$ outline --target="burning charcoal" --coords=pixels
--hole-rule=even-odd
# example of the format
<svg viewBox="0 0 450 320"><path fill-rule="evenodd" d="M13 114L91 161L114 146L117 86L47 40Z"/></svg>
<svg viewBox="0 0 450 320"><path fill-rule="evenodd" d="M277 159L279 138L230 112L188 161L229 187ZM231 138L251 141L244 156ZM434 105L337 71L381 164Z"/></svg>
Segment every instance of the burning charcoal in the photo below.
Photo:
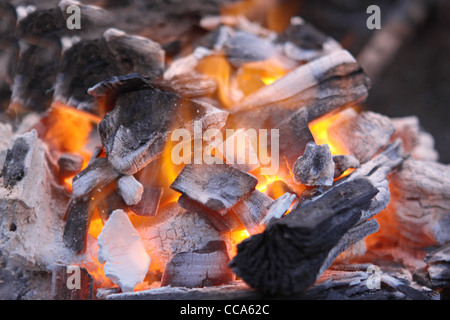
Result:
<svg viewBox="0 0 450 320"><path fill-rule="evenodd" d="M163 73L164 67L164 62L165 54L160 45L144 37L135 35L130 35L120 30L114 28L110 28L103 34L109 48L116 58L119 63L124 64L131 63L133 72L135 72L142 76L152 79L157 77Z"/></svg>
<svg viewBox="0 0 450 320"><path fill-rule="evenodd" d="M86 248L86 239L89 227L93 214L95 208L95 204L90 197L87 199L72 199L69 205L63 235L63 241L66 247L77 253L83 252Z"/></svg>
<svg viewBox="0 0 450 320"><path fill-rule="evenodd" d="M198 202L190 199L187 196L183 195L178 199L178 204L183 208L190 211L195 212L202 215L216 230L223 232L233 231L237 230L243 226L241 222L233 211L228 212L223 215L202 205Z"/></svg>
<svg viewBox="0 0 450 320"><path fill-rule="evenodd" d="M205 75L200 74L196 72L191 72L188 74L178 75L171 78L171 80L163 84L173 91L178 93L181 96L185 98L193 98L206 96L211 95L215 93L217 89L217 82L212 78Z"/></svg>
<svg viewBox="0 0 450 320"><path fill-rule="evenodd" d="M47 109L50 105L52 101L52 96L48 93L53 87L56 82L61 53L61 44L58 38L40 38L35 44L24 45L20 54L14 81L9 109L17 112L22 109L41 111Z"/></svg>
<svg viewBox="0 0 450 320"><path fill-rule="evenodd" d="M256 141L256 135L252 137L247 133L250 132L243 129L238 129L230 136L226 136L226 140L215 146L215 156L216 156L224 160L224 162L232 166L237 169L245 172L249 172L258 168L259 164L257 153L253 147L253 143L252 138Z"/></svg>
<svg viewBox="0 0 450 320"><path fill-rule="evenodd" d="M275 42L282 46L284 54L292 60L301 61L309 61L337 50L342 49L339 43L333 39L327 36L299 17L292 17L290 26L277 36Z"/></svg>
<svg viewBox="0 0 450 320"><path fill-rule="evenodd" d="M430 253L426 256L425 261L427 263L428 267L427 271L431 280L431 283L434 288L442 288L450 286L450 243L437 249Z"/></svg>
<svg viewBox="0 0 450 320"><path fill-rule="evenodd" d="M100 107L96 104L96 100L87 93L87 89L102 81L116 75L129 73L132 69L118 63L113 54L109 49L105 39L101 39L86 40L80 41L64 52L54 94L54 99L78 108L96 113L101 114Z"/></svg>
<svg viewBox="0 0 450 320"><path fill-rule="evenodd" d="M295 163L293 168L294 182L298 184L303 184L309 186L330 186L333 184L333 180L335 167L328 144L318 145L312 142L307 144L305 152Z"/></svg>
<svg viewBox="0 0 450 320"><path fill-rule="evenodd" d="M410 154L413 159L429 161L438 161L439 155L434 148L434 137L421 129L419 119L415 116L408 116L410 117L396 118L391 118L392 123L395 127L395 131L391 139L394 140L398 138L402 140L403 149L406 154Z"/></svg>
<svg viewBox="0 0 450 320"><path fill-rule="evenodd" d="M198 202L204 206L223 215L229 211L234 205L254 190L258 182L255 177L244 172L238 170L226 164L210 164L212 165L203 164L199 165L195 164L189 164L184 167L182 171L172 184L171 188L185 195L189 198Z"/></svg>
<svg viewBox="0 0 450 320"><path fill-rule="evenodd" d="M56 265L52 271L52 291L51 295L54 300L90 300L94 299L94 282L92 277L85 268L76 266Z"/></svg>
<svg viewBox="0 0 450 320"><path fill-rule="evenodd" d="M351 168L356 169L354 168L359 168L360 164L359 160L354 157L350 155L336 155L338 156L333 156L333 161L335 164L334 178L338 178L339 177L347 170Z"/></svg>
<svg viewBox="0 0 450 320"><path fill-rule="evenodd" d="M137 215L142 216L154 216L158 210L160 202L164 189L155 187L145 186L143 192L141 201L136 205L132 205L128 207Z"/></svg>
<svg viewBox="0 0 450 320"><path fill-rule="evenodd" d="M294 194L295 192L287 183L281 180L276 180L275 182L268 184L265 193L270 197L273 199L277 199L278 198L286 193L289 193Z"/></svg>
<svg viewBox="0 0 450 320"><path fill-rule="evenodd" d="M319 271L327 255L345 234L357 223L361 216L361 211L369 205L371 200L378 192L367 179L363 178L338 185L314 201L307 203L280 219L271 222L263 233L251 236L238 245L238 253L231 262L230 266L236 275L243 278L246 283L264 293L289 295L293 293L301 292L314 283L320 275Z"/></svg>
<svg viewBox="0 0 450 320"><path fill-rule="evenodd" d="M308 113L305 109L301 109L297 112L296 112L280 123L275 126L275 128L279 129L279 135L280 139L279 144L279 150L280 154L286 161L290 168L294 167L295 162L305 151L307 144L315 141L308 126Z"/></svg>
<svg viewBox="0 0 450 320"><path fill-rule="evenodd" d="M197 47L193 52L193 53L185 57L180 58L174 61L170 66L164 73L164 79L169 81L178 76L188 75L192 73L195 69L199 62L201 60L206 57L211 55L213 52L207 48L201 47Z"/></svg>
<svg viewBox="0 0 450 320"><path fill-rule="evenodd" d="M84 160L81 156L74 154L65 153L61 155L62 156L58 159L59 173L59 177L62 179L68 178L73 176L80 172L82 168Z"/></svg>
<svg viewBox="0 0 450 320"><path fill-rule="evenodd" d="M370 82L364 74L353 56L347 50L340 50L312 61L295 69L283 77L251 94L236 104L233 109L237 111L257 109L261 112L266 109L274 109L278 112L285 112L285 117L290 113L304 107L308 109L308 120L311 121L342 106L356 104L367 98Z"/></svg>
<svg viewBox="0 0 450 320"><path fill-rule="evenodd" d="M255 189L246 199L242 200L235 205L232 210L243 224L245 228L251 235L259 233L263 231L263 227L261 225L261 221L267 217L269 207L274 204L274 201L263 193Z"/></svg>
<svg viewBox="0 0 450 320"><path fill-rule="evenodd" d="M203 248L211 241L220 241L225 240L222 233L213 228L209 222L199 213L181 208L176 201L160 207L154 218L145 220L146 224L139 226L138 230L149 253L153 257L159 257L152 260L152 270L163 271L166 265L176 254L186 252L192 252Z"/></svg>
<svg viewBox="0 0 450 320"><path fill-rule="evenodd" d="M405 248L421 248L426 246L441 245L447 243L450 239L450 217L448 208L450 207L450 195L448 185L450 178L450 165L429 161L406 159L400 169L390 175L390 182L389 187L396 196L389 204L384 215L380 219L380 234L387 239L402 243ZM392 238L394 234L396 239Z"/></svg>
<svg viewBox="0 0 450 320"><path fill-rule="evenodd" d="M158 90L150 86L146 89L124 93L117 97L114 110L107 114L99 124L99 133L109 161L122 174L130 175L139 171L152 161L161 155L164 145L173 129L185 129L192 133L195 121L201 124L202 130L213 128L222 128L229 113L220 110L208 104L185 99L171 92ZM134 117L137 113L140 117Z"/></svg>
<svg viewBox="0 0 450 320"><path fill-rule="evenodd" d="M375 153L388 144L394 132L394 126L388 117L372 112L363 112L353 119L346 119L333 124L329 129L329 135L334 139L336 139L342 143L346 149L362 163L366 162L372 158L375 154Z"/></svg>
<svg viewBox="0 0 450 320"><path fill-rule="evenodd" d="M161 282L161 286L181 287L192 288L221 285L229 283L235 279L234 275L227 266L230 260L228 255L226 246L223 241L214 241L209 243L202 249L191 252L185 252L176 254L166 266Z"/></svg>
<svg viewBox="0 0 450 320"><path fill-rule="evenodd" d="M225 53L229 62L236 67L238 67L248 62L266 60L275 54L275 48L271 42L252 34L240 31L237 31L224 45Z"/></svg>
<svg viewBox="0 0 450 320"><path fill-rule="evenodd" d="M133 176L123 176L118 179L118 192L122 197L126 204L130 206L139 204L140 200L141 201L144 190L144 188L140 182L136 180Z"/></svg>
<svg viewBox="0 0 450 320"><path fill-rule="evenodd" d="M49 162L50 156L47 152L47 147L37 136L36 130L17 136L12 140L2 172L0 187L0 232L3 240L0 244L0 250L3 255L13 257L16 262L37 270L41 270L54 264L56 260L62 258L54 252L62 252L60 240L63 228L63 214L70 196L66 191L56 180L53 171ZM38 243L46 243L40 247Z"/></svg>
<svg viewBox="0 0 450 320"><path fill-rule="evenodd" d="M87 167L77 175L74 177L72 189L73 189L73 198L79 198L84 197L88 195L97 189L105 186L119 177L120 175L111 165L106 158L97 158Z"/></svg>
<svg viewBox="0 0 450 320"><path fill-rule="evenodd" d="M98 242L99 248L98 255L100 263L106 262L104 269L105 275L121 288L123 292L132 292L137 284L143 281L148 271L151 259L147 253L141 238L131 223L127 215L124 211L118 210L114 211L104 226L101 233L98 238Z"/></svg>
<svg viewBox="0 0 450 320"><path fill-rule="evenodd" d="M275 200L269 207L269 209L265 217L260 221L260 225L266 226L272 219L280 219L289 209L293 202L297 197L297 195L292 193L285 193L280 197Z"/></svg>

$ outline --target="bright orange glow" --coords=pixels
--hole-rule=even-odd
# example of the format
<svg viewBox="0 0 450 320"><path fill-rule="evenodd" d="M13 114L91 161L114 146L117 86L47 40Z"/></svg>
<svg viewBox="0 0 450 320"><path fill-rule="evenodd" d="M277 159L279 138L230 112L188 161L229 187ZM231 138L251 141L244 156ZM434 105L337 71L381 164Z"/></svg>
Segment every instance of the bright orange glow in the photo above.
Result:
<svg viewBox="0 0 450 320"><path fill-rule="evenodd" d="M229 63L224 55L214 55L203 58L196 67L199 72L212 78L217 81L218 87L218 92L221 103L226 107L231 106L233 102L230 98L230 85L231 67Z"/></svg>
<svg viewBox="0 0 450 320"><path fill-rule="evenodd" d="M67 106L61 103L54 103L49 112L42 120L42 121L46 128L46 131L42 138L55 150L63 152L78 153L82 152L88 141L89 137L94 125L97 125L101 119L93 115L83 111L78 110L72 107Z"/></svg>
<svg viewBox="0 0 450 320"><path fill-rule="evenodd" d="M97 209L95 209L90 223L88 232L93 238L97 239L100 234L102 230L104 225L99 213Z"/></svg>

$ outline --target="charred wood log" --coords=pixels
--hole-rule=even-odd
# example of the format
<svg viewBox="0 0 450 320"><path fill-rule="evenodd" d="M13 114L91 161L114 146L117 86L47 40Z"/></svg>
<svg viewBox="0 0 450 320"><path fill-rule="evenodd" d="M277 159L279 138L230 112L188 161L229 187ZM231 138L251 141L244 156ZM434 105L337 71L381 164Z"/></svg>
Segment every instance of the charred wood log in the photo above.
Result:
<svg viewBox="0 0 450 320"><path fill-rule="evenodd" d="M313 284L320 275L320 269L328 254L339 241L361 218L361 211L369 206L371 200L378 192L367 179L358 179L350 182L340 184L317 199L296 209L281 219L271 222L263 233L252 236L238 245L238 253L230 264L231 269L252 287L268 294L289 294L301 292Z"/></svg>
<svg viewBox="0 0 450 320"><path fill-rule="evenodd" d="M426 256L425 261L428 265L427 272L429 276L433 288L442 288L450 286L450 244L446 244L430 253Z"/></svg>
<svg viewBox="0 0 450 320"><path fill-rule="evenodd" d="M195 288L227 284L233 281L235 277L231 271L227 266L230 260L228 255L226 246L223 241L214 241L208 243L204 248L191 252L185 252L176 254L167 264L161 280L161 286Z"/></svg>

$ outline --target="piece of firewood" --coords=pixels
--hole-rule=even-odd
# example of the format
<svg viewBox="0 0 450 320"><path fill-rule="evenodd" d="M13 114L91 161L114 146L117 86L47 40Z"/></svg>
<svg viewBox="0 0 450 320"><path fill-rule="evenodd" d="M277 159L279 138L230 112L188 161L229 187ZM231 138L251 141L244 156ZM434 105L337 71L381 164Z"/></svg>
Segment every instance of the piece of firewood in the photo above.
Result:
<svg viewBox="0 0 450 320"><path fill-rule="evenodd" d="M328 254L339 241L360 219L362 210L370 205L370 201L378 192L367 179L363 178L337 185L316 200L303 205L282 218L271 222L263 233L252 236L238 245L238 252L230 264L233 271L247 283L254 288L265 293L286 295L301 292L314 283L318 276L320 269Z"/></svg>
<svg viewBox="0 0 450 320"><path fill-rule="evenodd" d="M176 254L168 263L165 268L161 281L161 286L195 288L211 286L216 286L230 283L236 278L227 265L230 261L225 243L222 241L214 241L208 243L204 248L191 252L184 252Z"/></svg>
<svg viewBox="0 0 450 320"><path fill-rule="evenodd" d="M185 195L189 198L198 202L204 206L223 215L242 199L251 193L255 188L258 182L254 176L236 169L229 165L225 164L187 164L172 184L171 188Z"/></svg>

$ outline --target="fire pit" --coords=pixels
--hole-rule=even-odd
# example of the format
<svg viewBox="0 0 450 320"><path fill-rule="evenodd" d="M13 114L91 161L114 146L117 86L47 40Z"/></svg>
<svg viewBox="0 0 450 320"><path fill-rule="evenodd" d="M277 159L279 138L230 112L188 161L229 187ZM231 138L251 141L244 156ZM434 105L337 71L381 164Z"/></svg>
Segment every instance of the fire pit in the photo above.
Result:
<svg viewBox="0 0 450 320"><path fill-rule="evenodd" d="M3 62L1 85L9 94L0 125L0 288L0 298L76 300L247 299L277 298L316 299L438 299L445 297L450 281L450 166L438 162L433 137L422 129L418 117L391 118L363 108L372 83L356 59L337 42L300 17L280 18L287 25L270 28L241 14L248 13L250 2L189 2L182 12L172 2L103 1L94 5L65 0L33 6L13 1L0 5L0 13L9 23L0 25L4 37L0 53ZM155 20L137 19L147 15Z"/></svg>

